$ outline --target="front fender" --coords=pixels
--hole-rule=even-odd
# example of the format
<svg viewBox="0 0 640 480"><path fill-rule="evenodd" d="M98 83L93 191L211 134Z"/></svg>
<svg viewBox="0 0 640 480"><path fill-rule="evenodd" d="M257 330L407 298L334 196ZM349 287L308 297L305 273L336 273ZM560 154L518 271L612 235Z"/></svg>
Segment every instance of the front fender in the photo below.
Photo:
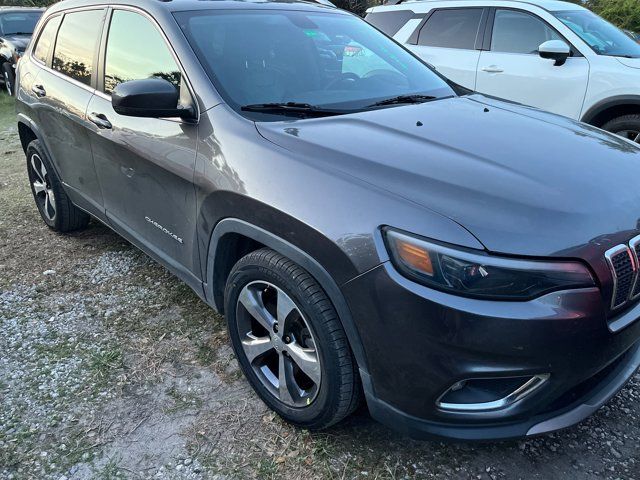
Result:
<svg viewBox="0 0 640 480"><path fill-rule="evenodd" d="M332 275L312 256L300 248L279 236L258 226L237 218L225 218L216 225L211 236L207 250L206 277L205 290L208 300L220 311L222 306L218 304L222 299L215 299L214 290L216 266L215 261L217 248L224 236L230 234L238 234L251 239L276 251L295 262L310 273L320 284L332 302L338 314L357 362L361 370L368 371L366 358L358 330L353 320L351 312L338 284ZM319 247L323 244L325 249L331 242L324 240L318 234L313 238Z"/></svg>

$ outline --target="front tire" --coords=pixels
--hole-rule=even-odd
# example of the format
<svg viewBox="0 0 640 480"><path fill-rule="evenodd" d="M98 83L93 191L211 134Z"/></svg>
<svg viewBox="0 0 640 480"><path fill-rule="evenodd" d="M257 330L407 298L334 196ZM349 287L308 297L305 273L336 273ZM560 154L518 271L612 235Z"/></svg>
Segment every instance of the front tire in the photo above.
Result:
<svg viewBox="0 0 640 480"><path fill-rule="evenodd" d="M2 73L5 86L5 89L10 96L14 96L15 74L14 70L12 66L9 62L5 62L2 66Z"/></svg>
<svg viewBox="0 0 640 480"><path fill-rule="evenodd" d="M232 345L239 363L250 384L262 400L285 420L297 426L314 430L326 428L338 422L354 411L360 403L361 389L358 370L341 323L331 302L315 279L309 273L287 258L270 249L260 249L242 258L233 268L229 276L225 292L225 311Z"/></svg>
<svg viewBox="0 0 640 480"><path fill-rule="evenodd" d="M34 200L44 222L53 230L59 232L68 232L85 228L89 222L90 218L88 214L76 207L67 196L55 171L39 140L34 140L27 146L27 163L28 175Z"/></svg>
<svg viewBox="0 0 640 480"><path fill-rule="evenodd" d="M605 130L637 143L640 144L640 114L630 114L615 118L604 124L602 128Z"/></svg>

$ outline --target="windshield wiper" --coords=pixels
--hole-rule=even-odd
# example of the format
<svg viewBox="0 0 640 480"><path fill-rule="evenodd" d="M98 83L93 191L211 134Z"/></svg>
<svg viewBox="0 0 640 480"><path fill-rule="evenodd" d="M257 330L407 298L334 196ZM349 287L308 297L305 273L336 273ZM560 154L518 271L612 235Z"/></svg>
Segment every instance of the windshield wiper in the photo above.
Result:
<svg viewBox="0 0 640 480"><path fill-rule="evenodd" d="M294 113L311 115L316 116L328 116L352 113L354 111L344 110L327 109L306 103L296 102L284 102L282 103L273 103L251 104L242 106L240 110L253 112L276 113Z"/></svg>
<svg viewBox="0 0 640 480"><path fill-rule="evenodd" d="M11 32L13 33L8 33L4 34L5 36L16 35L32 35L32 31L31 33L27 32Z"/></svg>
<svg viewBox="0 0 640 480"><path fill-rule="evenodd" d="M437 99L439 97L428 95L415 94L411 95L401 95L383 100L372 104L365 108L371 108L381 106L401 104L413 104L422 103Z"/></svg>

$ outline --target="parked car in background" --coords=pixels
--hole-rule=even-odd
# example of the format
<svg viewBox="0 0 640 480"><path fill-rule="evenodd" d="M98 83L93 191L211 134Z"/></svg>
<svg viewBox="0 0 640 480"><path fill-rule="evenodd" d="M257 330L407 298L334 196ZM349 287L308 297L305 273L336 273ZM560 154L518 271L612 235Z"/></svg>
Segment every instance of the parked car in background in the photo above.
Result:
<svg viewBox="0 0 640 480"><path fill-rule="evenodd" d="M13 95L15 80L15 69L18 61L25 51L29 43L35 27L42 14L44 9L19 7L0 7L0 62L1 80L7 92L11 95Z"/></svg>
<svg viewBox="0 0 640 480"><path fill-rule="evenodd" d="M451 80L471 90L528 105L576 119L618 134L632 141L640 142L640 45L622 31L588 10L576 4L547 0L474 0L410 1L369 8L366 20L407 47Z"/></svg>

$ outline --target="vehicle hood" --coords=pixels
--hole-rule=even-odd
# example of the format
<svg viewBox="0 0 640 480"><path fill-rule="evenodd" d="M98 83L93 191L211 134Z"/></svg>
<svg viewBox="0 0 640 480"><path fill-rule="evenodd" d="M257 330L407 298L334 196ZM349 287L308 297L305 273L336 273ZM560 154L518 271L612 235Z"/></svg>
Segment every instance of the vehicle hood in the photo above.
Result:
<svg viewBox="0 0 640 480"><path fill-rule="evenodd" d="M479 95L472 95L416 105L401 106L348 115L283 122L260 122L256 127L265 138L295 153L360 179L448 217L469 230L490 251L517 255L590 257L618 242L631 238L638 228L640 215L640 148L632 143L592 127L534 109ZM393 216L380 220L393 226ZM428 236L430 232L415 232Z"/></svg>
<svg viewBox="0 0 640 480"><path fill-rule="evenodd" d="M616 57L617 60L624 65L631 68L640 69L640 58L632 58Z"/></svg>
<svg viewBox="0 0 640 480"><path fill-rule="evenodd" d="M8 41L16 48L22 51L24 51L28 45L31 39L31 35L8 35L3 37L4 39Z"/></svg>

